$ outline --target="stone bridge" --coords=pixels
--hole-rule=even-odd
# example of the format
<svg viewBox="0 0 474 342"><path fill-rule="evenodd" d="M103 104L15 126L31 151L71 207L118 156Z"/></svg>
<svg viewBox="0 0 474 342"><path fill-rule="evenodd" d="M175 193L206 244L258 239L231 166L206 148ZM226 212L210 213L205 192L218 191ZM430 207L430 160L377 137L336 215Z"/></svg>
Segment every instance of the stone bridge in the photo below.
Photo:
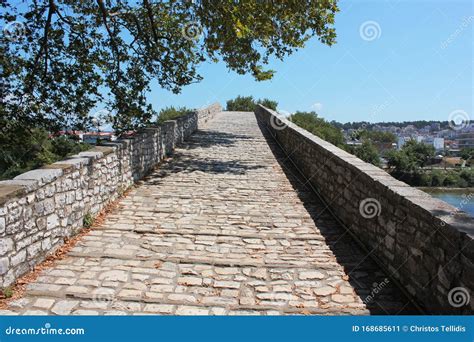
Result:
<svg viewBox="0 0 474 342"><path fill-rule="evenodd" d="M473 280L471 221L451 207L401 183L369 165L296 127L269 110L260 106L256 112L224 112L217 108L201 112L144 133L132 140L76 156L70 160L0 185L0 200L3 188L0 254L4 288L37 265L68 236L78 231L86 213L98 213L127 184L136 183L107 210L107 214L62 257L39 270L21 297L8 302L2 314L118 315L123 314L165 314L188 315L377 314L470 313L472 308L470 301L461 307L453 306L449 294L452 288L463 288L470 296ZM338 211L340 197L352 205L345 205L348 217ZM376 199L376 206L361 207L365 199ZM112 171L97 177L97 171L105 168ZM52 209L45 209L48 198L53 198ZM142 156L158 155L151 163ZM35 216L35 223L28 227L30 216ZM76 189L81 186L88 190L80 194ZM340 165L350 161L352 169ZM38 235L36 241L23 239ZM377 181L387 189L376 188ZM172 158L164 157L173 149Z"/></svg>

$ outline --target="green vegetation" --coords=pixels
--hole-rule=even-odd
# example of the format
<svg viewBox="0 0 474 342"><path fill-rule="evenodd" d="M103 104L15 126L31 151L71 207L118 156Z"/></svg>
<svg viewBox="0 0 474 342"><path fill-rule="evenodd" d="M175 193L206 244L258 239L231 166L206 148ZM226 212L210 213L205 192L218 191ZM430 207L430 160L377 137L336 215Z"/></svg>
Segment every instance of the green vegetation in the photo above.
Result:
<svg viewBox="0 0 474 342"><path fill-rule="evenodd" d="M277 110L278 102L276 101L265 98L260 100L259 101L258 99L257 104L260 104L267 108L274 110Z"/></svg>
<svg viewBox="0 0 474 342"><path fill-rule="evenodd" d="M234 99L228 100L226 104L226 110L229 111L252 111L253 113L255 106L255 101L252 96L238 96Z"/></svg>
<svg viewBox="0 0 474 342"><path fill-rule="evenodd" d="M408 142L398 151L390 151L387 156L389 171L393 176L413 186L434 186L457 187L474 187L474 170L470 168L460 169L451 169L447 170L439 169L428 169L430 162L435 153L434 147L412 140Z"/></svg>
<svg viewBox="0 0 474 342"><path fill-rule="evenodd" d="M7 287L3 289L2 292L4 298L11 298L13 295L13 289L11 287Z"/></svg>
<svg viewBox="0 0 474 342"><path fill-rule="evenodd" d="M238 96L234 99L228 100L226 104L226 111L249 111L253 112L257 104L260 104L272 110L277 110L278 102L269 99L263 98L265 99L256 100L251 96Z"/></svg>
<svg viewBox="0 0 474 342"><path fill-rule="evenodd" d="M413 172L391 174L396 178L401 180L412 186L429 187L452 187L459 188L474 187L474 170L470 167L465 169L455 169L443 170L439 169L433 170L423 170L419 169Z"/></svg>
<svg viewBox="0 0 474 342"><path fill-rule="evenodd" d="M292 114L289 118L290 121L323 139L339 147L343 148L345 144L344 143L344 137L341 131L326 121L322 118L318 117L317 113L313 111L311 112L301 112L297 111L296 113Z"/></svg>
<svg viewBox="0 0 474 342"><path fill-rule="evenodd" d="M429 166L435 154L435 147L411 140L406 143L400 151L390 150L384 154L388 162L389 172L396 178L414 186L466 187L474 187L474 172L473 168L442 170L444 169L430 169ZM362 140L362 145L355 146L345 144L343 135L339 128L321 118L314 112L297 112L289 118L292 122L325 140L355 155L361 159L376 166L380 166L380 152L377 145L390 144L396 141L396 137L390 133L365 130L357 131L353 138ZM462 158L466 160L472 160L473 149L462 150Z"/></svg>
<svg viewBox="0 0 474 342"><path fill-rule="evenodd" d="M92 225L94 221L94 217L89 212L87 213L86 213L83 219L83 227L88 228L90 228Z"/></svg>
<svg viewBox="0 0 474 342"><path fill-rule="evenodd" d="M190 113L194 111L193 110L185 107L181 107L177 108L171 106L163 109L159 112L158 116L157 123L161 123L167 120L172 120Z"/></svg>
<svg viewBox="0 0 474 342"><path fill-rule="evenodd" d="M361 159L376 166L380 166L380 154L386 149L391 147L391 144L397 141L397 139L395 135L389 132L383 132L364 129L359 129L352 134L352 139L358 140L362 141L362 145L356 146L348 145L344 147L347 151L355 155Z"/></svg>
<svg viewBox="0 0 474 342"><path fill-rule="evenodd" d="M362 121L360 122L354 122L342 123L335 121L331 121L331 124L339 128L347 130L348 129L360 129L362 128L370 130L375 126L387 127L392 126L396 127L401 128L405 127L409 125L413 125L416 129L420 129L433 124L440 124L440 129L445 129L449 128L449 121L438 121L432 120L428 121L424 120L417 120L415 121L391 122L383 122L371 123Z"/></svg>
<svg viewBox="0 0 474 342"><path fill-rule="evenodd" d="M114 129L119 132L132 130L149 124L156 113L148 101L146 95L154 81L163 88L178 94L184 86L201 81L198 69L201 63L223 61L229 69L241 74L250 74L258 81L270 79L275 72L266 66L273 57L283 60L293 52L304 47L306 42L315 36L323 45L335 44L334 18L338 10L337 1L316 2L311 0L268 2L253 1L242 3L230 0L216 1L73 1L30 1L19 7L16 0L2 1L2 21L7 23L16 21L25 25L16 38L11 40L8 24L0 39L0 59L4 89L3 98L9 99L0 114L10 120L17 118L25 128L45 127L51 133L63 128L85 130L90 124L90 114L98 105L110 112Z"/></svg>
<svg viewBox="0 0 474 342"><path fill-rule="evenodd" d="M42 128L35 128L27 131L10 121L7 130L0 131L0 146L3 146L0 150L0 179L9 179L14 177L19 174L35 168L61 160L70 155L89 149L90 145L77 141L75 137L63 136L51 138L46 130Z"/></svg>
<svg viewBox="0 0 474 342"><path fill-rule="evenodd" d="M368 132L363 131L359 134L364 137L362 145L358 146L350 146L346 144L342 131L322 118L318 116L316 112L300 112L298 111L289 117L290 121L323 139L353 154L367 162L379 166L380 162L379 153L369 137L372 135ZM372 136L374 136L381 140L387 139L387 136L377 135L378 134ZM389 140L393 138L390 136Z"/></svg>
<svg viewBox="0 0 474 342"><path fill-rule="evenodd" d="M346 145L345 150L355 155L364 161L372 164L379 167L380 165L380 159L378 150L370 140L364 140L360 146L350 146Z"/></svg>
<svg viewBox="0 0 474 342"><path fill-rule="evenodd" d="M387 154L388 166L392 169L394 174L400 173L413 172L428 165L429 161L434 157L435 153L434 147L414 140L409 140L399 151L391 151Z"/></svg>
<svg viewBox="0 0 474 342"><path fill-rule="evenodd" d="M371 141L375 143L389 144L398 142L397 141L397 137L393 134L394 133L369 130L361 130L357 135L356 133L355 138L363 140Z"/></svg>
<svg viewBox="0 0 474 342"><path fill-rule="evenodd" d="M474 148L465 148L461 150L460 155L460 156L463 160L470 161L474 160Z"/></svg>
<svg viewBox="0 0 474 342"><path fill-rule="evenodd" d="M0 17L5 24L0 39L0 69L2 73L2 96L5 100L0 107L0 140L2 148L0 152L0 177L6 178L53 161L83 146L64 146L48 141L46 132L53 134L61 130L87 130L93 126L93 113L98 106L110 113L107 117L117 133L138 129L151 123L156 113L146 96L152 82L175 93L179 93L183 87L201 80L198 70L201 63L223 61L229 69L241 74L250 74L258 81L270 79L275 72L267 68L269 60L276 58L283 60L293 52L304 47L307 41L316 36L323 45L335 44L334 18L338 10L337 1L316 2L309 0L293 2L251 2L241 3L229 0L219 1L103 1L29 1L18 7L17 1L2 0ZM160 115L160 121L174 116L170 113Z"/></svg>

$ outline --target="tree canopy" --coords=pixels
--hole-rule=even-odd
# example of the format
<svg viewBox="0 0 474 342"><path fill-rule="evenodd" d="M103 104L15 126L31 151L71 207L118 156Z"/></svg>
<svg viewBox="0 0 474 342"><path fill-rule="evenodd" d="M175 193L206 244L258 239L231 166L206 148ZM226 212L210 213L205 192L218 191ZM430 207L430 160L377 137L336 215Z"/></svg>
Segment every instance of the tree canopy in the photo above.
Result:
<svg viewBox="0 0 474 342"><path fill-rule="evenodd" d="M257 100L254 99L253 96L240 96L240 95L235 98L228 100L226 104L226 110L231 111L254 111L256 106L260 104L270 109L276 110L279 102L272 100L266 98Z"/></svg>
<svg viewBox="0 0 474 342"><path fill-rule="evenodd" d="M397 151L390 151L387 156L388 164L389 167L394 169L394 172L413 172L428 165L429 161L434 157L435 153L435 149L433 146L418 142L414 140L409 140L411 141L406 142L402 149Z"/></svg>
<svg viewBox="0 0 474 342"><path fill-rule="evenodd" d="M372 164L379 167L380 165L380 158L378 150L370 140L364 140L360 146L346 146L346 150L364 161Z"/></svg>
<svg viewBox="0 0 474 342"><path fill-rule="evenodd" d="M270 79L275 71L265 68L271 58L283 59L315 36L324 44L330 45L335 43L334 16L338 9L336 0L261 1L205 0L168 1L72 0L41 0L20 2L7 0L0 2L1 16L4 33L1 37L0 51L3 81L0 124L15 121L22 127L44 127L51 131L63 128L84 128L91 124L91 112L102 104L110 112L115 130L129 130L148 123L155 113L145 97L154 79L159 86L177 93L186 85L202 80L197 67L204 62L221 60L232 70L240 74L251 73L256 80Z"/></svg>
<svg viewBox="0 0 474 342"><path fill-rule="evenodd" d="M339 147L344 147L344 137L340 129L337 128L322 118L314 111L310 112L302 112L298 111L289 117L289 120L301 127L325 140Z"/></svg>
<svg viewBox="0 0 474 342"><path fill-rule="evenodd" d="M367 140L378 143L393 143L397 142L397 137L392 133L373 130L362 130L355 135L355 139L356 138L363 140Z"/></svg>

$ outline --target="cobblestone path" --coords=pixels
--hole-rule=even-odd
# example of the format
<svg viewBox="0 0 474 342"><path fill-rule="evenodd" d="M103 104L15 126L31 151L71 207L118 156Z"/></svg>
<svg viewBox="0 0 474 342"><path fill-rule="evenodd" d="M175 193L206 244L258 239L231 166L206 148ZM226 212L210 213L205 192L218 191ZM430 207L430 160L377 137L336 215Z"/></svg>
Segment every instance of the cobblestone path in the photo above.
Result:
<svg viewBox="0 0 474 342"><path fill-rule="evenodd" d="M109 314L158 314L197 315L252 314L272 315L283 314L357 314L414 313L412 306L395 285L353 241L330 215L319 200L300 180L283 153L259 126L253 113L241 112L222 112L176 151L172 159L138 184L119 204L102 225L83 238L56 266L45 270L34 283L29 284L24 297L11 303L6 313L35 314Z"/></svg>

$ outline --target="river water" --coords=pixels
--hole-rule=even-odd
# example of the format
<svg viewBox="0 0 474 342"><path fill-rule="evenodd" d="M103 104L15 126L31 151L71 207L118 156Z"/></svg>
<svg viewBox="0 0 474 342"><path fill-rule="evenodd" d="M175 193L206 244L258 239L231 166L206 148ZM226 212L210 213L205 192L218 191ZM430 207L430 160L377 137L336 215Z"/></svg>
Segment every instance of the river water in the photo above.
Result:
<svg viewBox="0 0 474 342"><path fill-rule="evenodd" d="M423 188L422 190L428 193L432 196L440 199L469 214L474 217L474 189L470 188L465 190L455 190L447 188L443 189L437 188L429 189L431 188Z"/></svg>

